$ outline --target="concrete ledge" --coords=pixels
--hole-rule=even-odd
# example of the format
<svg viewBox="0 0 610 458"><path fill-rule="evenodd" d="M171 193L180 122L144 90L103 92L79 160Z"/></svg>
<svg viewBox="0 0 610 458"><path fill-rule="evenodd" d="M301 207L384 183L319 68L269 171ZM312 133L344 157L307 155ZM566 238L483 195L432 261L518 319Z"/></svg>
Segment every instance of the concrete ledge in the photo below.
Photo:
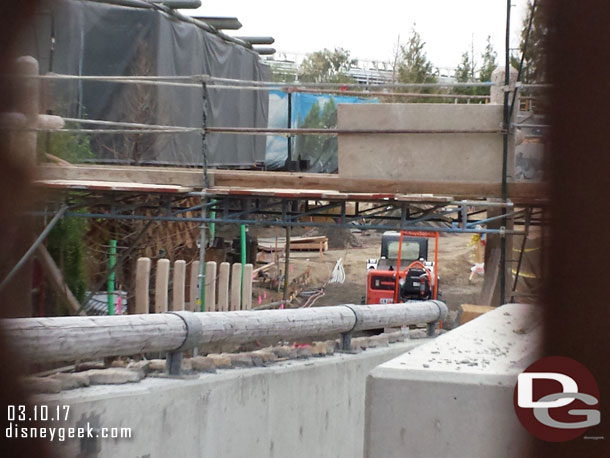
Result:
<svg viewBox="0 0 610 458"><path fill-rule="evenodd" d="M70 405L69 419L56 425L66 427L83 426L89 421L93 428L107 427L132 428L132 439L69 439L62 443L55 442L57 456L80 456L81 450L91 451L89 456L104 457L246 457L362 457L363 447L365 382L367 374L376 366L425 342L430 339L415 339L381 348L369 349L357 355L336 354L332 356L283 362L268 367L220 370L215 374L202 374L197 379L179 380L148 378L137 384L117 386L95 386L52 395L38 395L36 402L50 405Z"/></svg>
<svg viewBox="0 0 610 458"><path fill-rule="evenodd" d="M538 307L508 303L426 344L383 364L372 371L367 381L366 406L365 457L506 457L523 456L531 437L521 426L513 409L513 391L519 373L539 357L539 346L541 338L541 315Z"/></svg>

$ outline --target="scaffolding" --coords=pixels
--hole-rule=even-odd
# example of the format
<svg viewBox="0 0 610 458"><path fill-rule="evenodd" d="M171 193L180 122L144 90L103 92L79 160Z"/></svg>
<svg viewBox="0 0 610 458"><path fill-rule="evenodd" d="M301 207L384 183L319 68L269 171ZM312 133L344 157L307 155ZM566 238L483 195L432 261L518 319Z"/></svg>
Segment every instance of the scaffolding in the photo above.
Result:
<svg viewBox="0 0 610 458"><path fill-rule="evenodd" d="M500 236L500 272L507 272L506 236L522 236L524 245L530 227L544 225L546 201L540 186L524 193L512 192L507 177L509 137L517 124L512 123L514 106L519 90L540 89L540 85L520 84L522 61L516 84L511 85L509 72L505 71L504 92L504 122L502 128L480 131L396 129L392 130L361 130L285 128L212 127L208 125L208 103L216 90L308 92L335 94L348 92L364 96L395 95L406 98L440 98L456 101L463 98L473 99L478 97L451 93L451 89L472 86L491 87L491 83L376 84L282 83L221 78L208 75L170 76L82 76L51 74L22 76L29 80L87 80L112 84L128 84L202 88L202 120L199 128L72 118L64 119L79 126L75 128L20 127L21 130L45 132L129 134L142 133L176 135L198 132L202 138L202 169L198 172L191 168L186 183L177 178L172 183L133 179L136 167L73 165L39 167L35 185L48 190L48 198L33 215L48 217L67 217L150 222L174 222L197 223L200 228L200 257L199 292L205 281L204 262L209 224L261 225L283 227L288 231L293 227L337 227L354 229L411 230L452 233L474 233ZM310 177L313 184L302 184L305 174L283 174L284 183L278 183L275 172L257 172L257 186L223 185L223 171L208 168L207 135L212 134L281 135L286 137L289 145L295 135L330 135L367 133L388 135L415 134L495 133L503 136L501 184L493 191L447 193L433 195L426 192L385 192L371 189L345 190L343 185L332 187L332 183L340 183L321 174L319 178ZM500 275L501 298L514 297L522 261L520 255L511 294L507 296L506 275ZM509 32L511 5L507 1L506 68L510 68ZM402 90L430 88L445 89L446 93L436 95ZM14 269L18 269L34 250L34 245ZM318 217L330 217L333 221L313 221ZM486 214L490 209L500 213L492 217ZM177 176L177 169L168 169L168 173ZM49 224L39 239L51 229ZM329 187L316 188L321 183ZM328 212L339 210L334 216ZM84 129L81 124L93 126ZM239 175L232 180L239 182Z"/></svg>

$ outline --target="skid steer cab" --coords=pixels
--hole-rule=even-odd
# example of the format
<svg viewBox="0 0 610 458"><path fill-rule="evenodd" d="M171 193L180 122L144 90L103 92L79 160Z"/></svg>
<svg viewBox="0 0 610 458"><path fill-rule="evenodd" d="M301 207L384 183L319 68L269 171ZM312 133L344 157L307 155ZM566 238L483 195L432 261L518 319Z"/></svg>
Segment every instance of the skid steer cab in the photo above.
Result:
<svg viewBox="0 0 610 458"><path fill-rule="evenodd" d="M376 304L397 303L418 300L439 299L439 278L437 274L438 258L438 232L413 231L402 231L400 232L385 232L382 237L381 254L379 259L368 259L367 264L368 271L365 304ZM435 240L434 262L428 261L428 243L431 237Z"/></svg>

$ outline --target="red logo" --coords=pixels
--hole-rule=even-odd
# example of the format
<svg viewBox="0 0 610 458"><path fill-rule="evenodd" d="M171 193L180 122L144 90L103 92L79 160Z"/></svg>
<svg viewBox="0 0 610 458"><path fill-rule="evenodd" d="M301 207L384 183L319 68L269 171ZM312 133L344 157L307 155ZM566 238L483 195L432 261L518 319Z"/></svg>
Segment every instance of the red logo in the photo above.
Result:
<svg viewBox="0 0 610 458"><path fill-rule="evenodd" d="M515 411L522 425L532 434L540 439L551 442L561 442L571 440L580 436L590 427L600 423L599 399L599 389L593 376L587 368L575 360L565 357L546 357L535 362L519 375L513 398Z"/></svg>

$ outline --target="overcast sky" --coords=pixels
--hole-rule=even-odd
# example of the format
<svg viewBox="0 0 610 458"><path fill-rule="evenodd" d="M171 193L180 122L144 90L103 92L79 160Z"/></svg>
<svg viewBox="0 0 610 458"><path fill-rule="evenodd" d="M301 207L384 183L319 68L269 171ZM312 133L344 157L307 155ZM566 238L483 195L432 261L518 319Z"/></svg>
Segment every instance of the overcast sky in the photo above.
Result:
<svg viewBox="0 0 610 458"><path fill-rule="evenodd" d="M390 61L399 35L402 43L406 41L413 23L425 42L427 55L434 65L440 67L455 67L458 63L462 53L469 49L473 39L476 54L480 54L485 46L486 37L490 34L499 59L503 63L506 13L506 0L403 0L399 1L377 0L308 0L297 2L282 0L202 0L203 7L189 14L208 16L236 16L244 26L239 31L226 31L232 35L272 35L276 41L273 46L279 51L294 53L309 53L325 48L342 47L350 51L353 57L363 59ZM525 12L527 0L513 0L511 42L512 47L518 46L520 29Z"/></svg>

